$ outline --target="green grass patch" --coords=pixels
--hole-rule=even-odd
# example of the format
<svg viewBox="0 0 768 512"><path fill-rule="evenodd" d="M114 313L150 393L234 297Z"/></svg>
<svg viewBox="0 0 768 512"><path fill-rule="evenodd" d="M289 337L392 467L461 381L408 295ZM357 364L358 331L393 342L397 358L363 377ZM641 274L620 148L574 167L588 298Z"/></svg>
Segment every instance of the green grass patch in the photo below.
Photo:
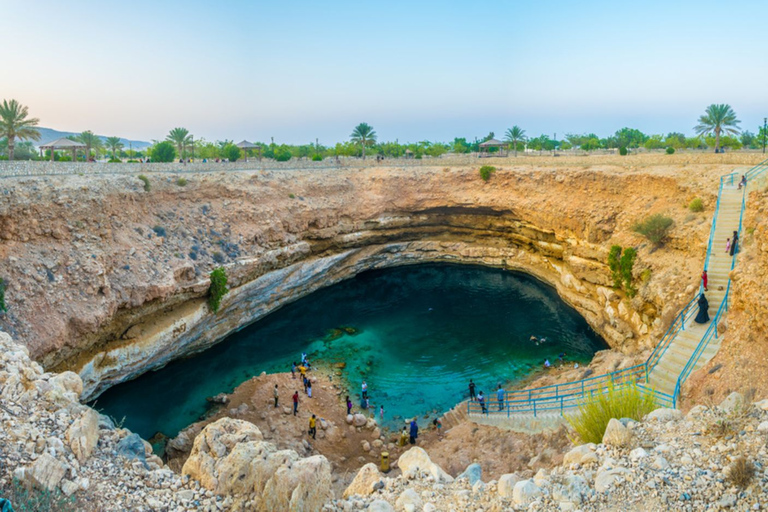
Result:
<svg viewBox="0 0 768 512"><path fill-rule="evenodd" d="M581 404L577 413L567 416L566 419L575 432L580 443L601 443L608 423L612 419L628 418L639 421L646 415L657 408L651 393L644 393L636 384L618 387L610 385L601 393L595 393Z"/></svg>
<svg viewBox="0 0 768 512"><path fill-rule="evenodd" d="M179 177L176 182L177 186L183 187L187 185L188 184L188 180L186 178L182 177Z"/></svg>
<svg viewBox="0 0 768 512"><path fill-rule="evenodd" d="M146 192L149 192L151 189L151 185L149 180L148 177L142 174L137 177L140 180L144 183L144 187L143 187Z"/></svg>

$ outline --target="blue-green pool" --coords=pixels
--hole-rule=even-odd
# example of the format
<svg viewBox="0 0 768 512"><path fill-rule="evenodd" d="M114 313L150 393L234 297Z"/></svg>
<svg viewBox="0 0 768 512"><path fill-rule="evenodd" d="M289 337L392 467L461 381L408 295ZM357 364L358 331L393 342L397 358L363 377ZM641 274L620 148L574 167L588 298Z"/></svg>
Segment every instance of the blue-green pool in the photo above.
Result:
<svg viewBox="0 0 768 512"><path fill-rule="evenodd" d="M550 287L525 274L474 266L429 264L370 271L317 292L288 305L249 326L199 355L170 363L166 367L109 389L98 398L96 408L118 419L125 417L124 426L148 439L159 431L171 437L207 412L207 397L231 390L259 372L288 372L292 361L299 361L302 352L307 352L311 361L333 363L346 362L345 375L351 386L351 396L359 397L361 379L367 379L371 406L385 405L385 420L391 425L402 417L445 412L466 396L470 377L489 396L499 383L520 379L541 368L546 357L554 364L563 351L568 362L588 362L596 351L607 347L579 314L565 304ZM327 331L344 326L354 327L359 333L329 340ZM547 343L537 346L529 340L532 335L547 338Z"/></svg>

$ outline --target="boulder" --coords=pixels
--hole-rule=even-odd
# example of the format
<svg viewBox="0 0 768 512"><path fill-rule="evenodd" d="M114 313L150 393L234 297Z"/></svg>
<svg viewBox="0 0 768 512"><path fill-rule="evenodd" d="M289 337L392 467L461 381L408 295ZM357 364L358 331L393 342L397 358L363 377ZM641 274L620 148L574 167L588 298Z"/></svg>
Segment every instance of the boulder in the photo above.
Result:
<svg viewBox="0 0 768 512"><path fill-rule="evenodd" d="M502 498L512 499L514 487L520 479L516 474L505 474L500 477L497 485L497 489L499 494Z"/></svg>
<svg viewBox="0 0 768 512"><path fill-rule="evenodd" d="M760 401L755 403L755 407L764 411L768 411L768 399L764 399Z"/></svg>
<svg viewBox="0 0 768 512"><path fill-rule="evenodd" d="M621 478L626 478L631 472L625 468L617 467L616 468L601 470L597 475L595 479L595 490L598 492L604 492L610 488L615 482Z"/></svg>
<svg viewBox="0 0 768 512"><path fill-rule="evenodd" d="M28 487L33 487L41 490L52 491L56 489L66 473L68 466L47 453L43 453L28 467L22 468L17 472L13 472L15 477Z"/></svg>
<svg viewBox="0 0 768 512"><path fill-rule="evenodd" d="M383 500L379 499L372 502L367 508L368 512L394 512L393 507L387 502Z"/></svg>
<svg viewBox="0 0 768 512"><path fill-rule="evenodd" d="M672 421L676 421L681 420L683 416L681 411L676 409L666 408L659 408L646 415L645 420L648 421L652 421L654 420L664 422Z"/></svg>
<svg viewBox="0 0 768 512"><path fill-rule="evenodd" d="M587 444L581 445L574 448L564 455L563 460L563 465L568 466L572 464L579 464L584 465L598 462L597 456L595 452L596 446L593 442Z"/></svg>
<svg viewBox="0 0 768 512"><path fill-rule="evenodd" d="M137 459L146 464L146 453L143 441L138 434L133 433L120 440L116 446L117 455L130 459Z"/></svg>
<svg viewBox="0 0 768 512"><path fill-rule="evenodd" d="M631 445L633 441L633 433L619 421L614 418L610 419L602 440L603 444L621 448L627 447Z"/></svg>
<svg viewBox="0 0 768 512"><path fill-rule="evenodd" d="M579 475L570 475L563 484L558 484L554 486L552 493L553 498L558 501L579 505L590 495L591 490L585 479Z"/></svg>
<svg viewBox="0 0 768 512"><path fill-rule="evenodd" d="M768 421L763 421L758 425L757 430L760 432L767 432L768 430Z"/></svg>
<svg viewBox="0 0 768 512"><path fill-rule="evenodd" d="M477 482L481 480L482 470L480 464L474 463L468 466L461 474L456 477L456 479L467 479L470 485L473 486Z"/></svg>
<svg viewBox="0 0 768 512"><path fill-rule="evenodd" d="M423 504L421 499L416 491L412 489L408 489L402 492L396 501L395 505L397 510L402 510L406 512L412 512L421 511Z"/></svg>
<svg viewBox="0 0 768 512"><path fill-rule="evenodd" d="M261 510L273 512L314 512L322 509L325 503L332 498L331 481L331 466L328 460L322 455L316 455L311 457L300 459L290 466L281 466L267 483L261 497L262 503Z"/></svg>
<svg viewBox="0 0 768 512"><path fill-rule="evenodd" d="M367 418L362 414L358 413L353 415L353 425L356 427L362 427L366 426L367 422Z"/></svg>
<svg viewBox="0 0 768 512"><path fill-rule="evenodd" d="M413 447L400 456L398 460L398 466L401 470L404 477L418 476L420 472L425 472L432 476L436 482L443 483L449 483L453 481L452 477L436 464L431 461L426 451L419 447Z"/></svg>
<svg viewBox="0 0 768 512"><path fill-rule="evenodd" d="M747 406L744 398L741 394L737 392L733 392L720 403L719 408L721 411L728 413L734 412L742 409Z"/></svg>
<svg viewBox="0 0 768 512"><path fill-rule="evenodd" d="M702 405L696 405L689 410L686 416L688 418L694 418L700 416L706 411L709 409L706 406Z"/></svg>
<svg viewBox="0 0 768 512"><path fill-rule="evenodd" d="M66 433L66 437L70 447L80 463L83 463L91 454L97 445L99 436L99 414L91 408L86 408L84 412L72 423Z"/></svg>
<svg viewBox="0 0 768 512"><path fill-rule="evenodd" d="M63 392L68 392L73 393L76 397L78 401L83 391L83 383L81 378L77 373L70 371L66 371L55 375L55 376L48 380L55 390L57 388Z"/></svg>
<svg viewBox="0 0 768 512"><path fill-rule="evenodd" d="M348 414L346 417L346 423L350 425L352 425L353 421L354 421L354 417L352 414Z"/></svg>
<svg viewBox="0 0 768 512"><path fill-rule="evenodd" d="M538 486L531 480L524 480L516 483L513 490L513 495L512 499L515 504L522 505L527 504L541 496L542 493Z"/></svg>
<svg viewBox="0 0 768 512"><path fill-rule="evenodd" d="M652 463L651 466L656 469L663 470L667 469L670 466L668 462L665 458L661 456L657 456Z"/></svg>
<svg viewBox="0 0 768 512"><path fill-rule="evenodd" d="M360 469L353 480L344 492L342 497L346 498L355 495L365 496L374 493L374 485L381 481L383 477L375 463L368 463Z"/></svg>
<svg viewBox="0 0 768 512"><path fill-rule="evenodd" d="M549 480L549 476L546 470L542 468L536 474L533 479L533 481L538 487L542 488L546 488L551 484Z"/></svg>
<svg viewBox="0 0 768 512"><path fill-rule="evenodd" d="M113 420L108 416L103 414L99 414L98 417L99 418L98 425L98 429L111 430L115 430L116 426Z"/></svg>
<svg viewBox="0 0 768 512"><path fill-rule="evenodd" d="M633 449L630 453L630 459L634 460L638 460L647 457L648 455L647 451L641 447L640 447Z"/></svg>
<svg viewBox="0 0 768 512"><path fill-rule="evenodd" d="M371 445L368 441L364 440L361 443L362 450L365 452L369 452L371 449Z"/></svg>

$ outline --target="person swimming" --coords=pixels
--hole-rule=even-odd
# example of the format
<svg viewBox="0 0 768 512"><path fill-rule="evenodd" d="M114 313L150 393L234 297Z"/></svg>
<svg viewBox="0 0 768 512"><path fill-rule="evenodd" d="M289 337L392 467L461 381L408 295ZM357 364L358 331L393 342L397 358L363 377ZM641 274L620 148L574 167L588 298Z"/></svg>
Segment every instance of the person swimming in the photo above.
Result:
<svg viewBox="0 0 768 512"><path fill-rule="evenodd" d="M530 340L532 342L536 344L537 345L539 344L539 340L535 335L531 335Z"/></svg>

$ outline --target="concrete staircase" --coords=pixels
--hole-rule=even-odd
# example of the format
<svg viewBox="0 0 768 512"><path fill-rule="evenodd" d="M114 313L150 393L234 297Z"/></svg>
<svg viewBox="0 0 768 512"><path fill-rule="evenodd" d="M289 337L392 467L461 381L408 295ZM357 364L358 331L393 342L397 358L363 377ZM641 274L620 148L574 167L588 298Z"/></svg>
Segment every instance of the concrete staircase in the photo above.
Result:
<svg viewBox="0 0 768 512"><path fill-rule="evenodd" d="M739 229L743 191L734 186L723 187L720 198L720 202L712 244L712 250L708 265L708 290L705 294L709 303L709 315L712 319L724 299L731 269L732 258L725 250L727 238L732 238L734 231ZM649 381L647 386L669 395L673 395L678 378L711 323L699 324L694 321L695 315L691 315L683 330L680 330L672 340L656 366L649 374ZM720 340L713 338L693 368L693 372L708 362L719 350Z"/></svg>

